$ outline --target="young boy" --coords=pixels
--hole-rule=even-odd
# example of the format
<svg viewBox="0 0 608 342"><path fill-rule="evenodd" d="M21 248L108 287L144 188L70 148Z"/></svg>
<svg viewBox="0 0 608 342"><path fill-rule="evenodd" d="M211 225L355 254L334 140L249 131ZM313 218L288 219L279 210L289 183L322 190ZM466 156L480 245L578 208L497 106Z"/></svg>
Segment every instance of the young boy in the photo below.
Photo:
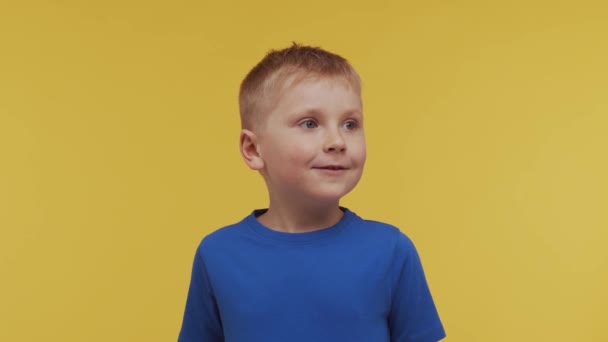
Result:
<svg viewBox="0 0 608 342"><path fill-rule="evenodd" d="M344 58L319 48L294 45L281 51L271 51L242 81L239 98L241 119L240 150L246 164L261 174L268 188L270 202L268 208L255 210L239 222L217 230L203 238L195 254L192 274L179 342L389 342L435 342L446 336L432 299L416 249L410 240L394 226L364 219L339 204L340 199L354 188L361 177L366 156L360 81L358 74Z"/></svg>

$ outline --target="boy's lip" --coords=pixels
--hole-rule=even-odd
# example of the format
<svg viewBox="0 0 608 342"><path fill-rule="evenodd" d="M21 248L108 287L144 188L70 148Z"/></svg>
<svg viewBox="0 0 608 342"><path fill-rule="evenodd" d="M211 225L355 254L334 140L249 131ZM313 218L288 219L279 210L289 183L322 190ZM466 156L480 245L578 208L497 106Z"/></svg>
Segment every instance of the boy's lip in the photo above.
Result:
<svg viewBox="0 0 608 342"><path fill-rule="evenodd" d="M314 166L313 169L319 169L336 170L347 170L348 168L344 166L336 164L332 164L328 165Z"/></svg>

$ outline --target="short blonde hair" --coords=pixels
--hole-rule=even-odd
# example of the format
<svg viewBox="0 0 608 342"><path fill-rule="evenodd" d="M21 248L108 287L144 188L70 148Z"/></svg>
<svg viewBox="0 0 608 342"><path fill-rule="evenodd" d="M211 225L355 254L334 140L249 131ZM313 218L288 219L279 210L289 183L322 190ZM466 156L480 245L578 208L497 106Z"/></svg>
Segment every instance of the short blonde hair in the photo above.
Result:
<svg viewBox="0 0 608 342"><path fill-rule="evenodd" d="M361 81L359 75L345 58L317 47L306 46L300 45L294 42L292 46L281 50L271 50L266 55L247 75L241 83L239 95L239 105L242 129L251 129L259 123L264 112L270 110L279 97L281 91L289 79L292 84L305 78L316 77L333 77L342 78L360 94L361 88Z"/></svg>

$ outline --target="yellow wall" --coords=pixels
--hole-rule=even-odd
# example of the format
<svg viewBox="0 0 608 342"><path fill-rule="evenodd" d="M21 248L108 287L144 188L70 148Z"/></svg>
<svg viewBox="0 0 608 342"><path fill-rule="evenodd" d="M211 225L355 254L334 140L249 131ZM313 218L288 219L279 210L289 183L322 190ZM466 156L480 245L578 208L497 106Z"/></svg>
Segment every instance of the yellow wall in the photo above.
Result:
<svg viewBox="0 0 608 342"><path fill-rule="evenodd" d="M608 341L608 248L608 5L583 1L310 1L306 2L268 1L110 1L1 2L0 12L0 341L175 341L181 321L194 250L202 236L267 204L262 179L246 168L238 153L237 90L240 80L268 49L288 46L292 40L324 47L348 57L363 76L369 156L366 172L358 188L342 202L362 216L397 224L417 243L450 342L493 341Z"/></svg>

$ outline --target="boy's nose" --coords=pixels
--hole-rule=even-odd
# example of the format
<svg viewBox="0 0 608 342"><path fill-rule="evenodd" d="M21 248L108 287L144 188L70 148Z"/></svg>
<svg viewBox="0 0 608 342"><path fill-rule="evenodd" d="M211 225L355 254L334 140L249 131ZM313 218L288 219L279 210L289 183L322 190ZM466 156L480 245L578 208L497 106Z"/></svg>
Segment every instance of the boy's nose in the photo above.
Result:
<svg viewBox="0 0 608 342"><path fill-rule="evenodd" d="M335 131L333 132L328 132L328 133L326 137L324 149L325 152L340 152L345 150L346 146L345 141L340 132Z"/></svg>

